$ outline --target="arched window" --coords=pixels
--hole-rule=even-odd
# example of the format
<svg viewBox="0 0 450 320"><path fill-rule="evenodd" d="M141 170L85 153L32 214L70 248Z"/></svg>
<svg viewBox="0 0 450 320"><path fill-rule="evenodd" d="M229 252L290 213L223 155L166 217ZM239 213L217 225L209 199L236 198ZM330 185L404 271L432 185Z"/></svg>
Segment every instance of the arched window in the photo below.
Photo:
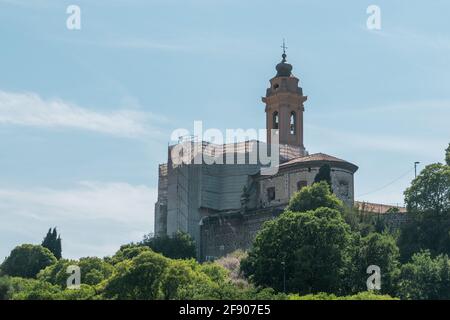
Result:
<svg viewBox="0 0 450 320"><path fill-rule="evenodd" d="M290 117L290 133L293 135L297 134L296 133L296 114L293 110L293 112L291 112Z"/></svg>
<svg viewBox="0 0 450 320"><path fill-rule="evenodd" d="M279 129L279 116L278 112L274 112L273 115L273 129Z"/></svg>

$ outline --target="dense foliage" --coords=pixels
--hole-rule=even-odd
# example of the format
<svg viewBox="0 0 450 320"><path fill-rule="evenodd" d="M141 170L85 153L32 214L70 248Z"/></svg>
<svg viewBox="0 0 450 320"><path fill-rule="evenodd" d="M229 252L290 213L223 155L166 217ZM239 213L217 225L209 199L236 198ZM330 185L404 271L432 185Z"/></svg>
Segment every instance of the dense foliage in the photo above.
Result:
<svg viewBox="0 0 450 320"><path fill-rule="evenodd" d="M450 299L450 282L448 258L450 251L450 144L446 151L446 164L432 164L425 167L405 192L408 222L402 225L400 230L392 229L381 216L373 215L369 216L354 209L346 208L329 190L324 179L317 179L319 182L303 189L294 195L285 211L276 219L266 223L258 234L248 255L242 262L242 269L251 282L257 285L271 287L278 291L284 291L283 277L286 276L286 292L303 294L323 292L330 294L355 294L366 290L367 268L372 265L379 267L381 272L381 292L406 299ZM398 210L392 210L388 213L398 213Z"/></svg>
<svg viewBox="0 0 450 320"><path fill-rule="evenodd" d="M24 244L13 249L10 255L6 259L1 266L0 274L3 275L14 276L26 278L34 278L40 270L55 263L57 258L46 248L39 245Z"/></svg>
<svg viewBox="0 0 450 320"><path fill-rule="evenodd" d="M438 216L441 215L448 215L450 212L450 166L438 163L426 166L424 170L413 180L412 184L405 192L405 201L409 212L417 214L427 213L431 213Z"/></svg>
<svg viewBox="0 0 450 320"><path fill-rule="evenodd" d="M301 190L293 195L286 210L293 212L304 212L317 209L323 207L334 209L343 212L344 206L342 202L336 196L331 193L329 186L325 181L321 181L323 182L316 183L309 187L302 188Z"/></svg>
<svg viewBox="0 0 450 320"><path fill-rule="evenodd" d="M55 285L58 285L62 287L66 286L66 281L68 276L67 269L70 265L76 265L80 267L81 273L81 283L89 285L95 285L110 277L112 274L114 269L112 265L97 257L87 257L77 260L79 261L62 259L56 263L44 269L38 274L37 278Z"/></svg>
<svg viewBox="0 0 450 320"><path fill-rule="evenodd" d="M4 277L0 277L0 300L7 300L11 298L12 294L12 290L13 290L10 278L6 276L2 276Z"/></svg>
<svg viewBox="0 0 450 320"><path fill-rule="evenodd" d="M145 236L143 241L139 245L147 246L157 253L160 253L167 257L175 259L188 259L196 257L196 251L195 244L191 237L186 233L180 231L171 236L159 236L155 237L151 235Z"/></svg>
<svg viewBox="0 0 450 320"><path fill-rule="evenodd" d="M349 226L346 224L337 210L322 207L315 210L304 212L285 211L278 219L266 223L256 238L253 247L248 256L243 262L242 267L244 271L257 285L271 287L279 291L283 290L283 275L286 274L286 289L290 292L297 292L302 294L319 292L340 293L343 286L342 281L348 277L351 258L352 236Z"/></svg>
<svg viewBox="0 0 450 320"><path fill-rule="evenodd" d="M409 223L404 226L399 239L399 244L402 254L402 261L406 262L415 253L425 250L429 250L432 255L445 254L450 254L450 166L438 163L427 166L413 181L412 184L405 192L405 200L408 210L410 219Z"/></svg>
<svg viewBox="0 0 450 320"><path fill-rule="evenodd" d="M356 269L354 273L354 286L350 288L352 292L364 291L367 287L365 281L360 281L366 279L367 279L367 266L374 265L380 267L382 274L381 292L395 295L397 292L397 288L396 284L400 271L399 255L399 250L396 244L394 237L389 234L385 233L382 234L374 232L365 237L361 238L356 248L356 254L354 257L354 262Z"/></svg>
<svg viewBox="0 0 450 320"><path fill-rule="evenodd" d="M0 299L33 300L84 300L107 299L223 299L240 299L244 300L251 299L267 300L280 299L305 300L328 299L358 299L358 296L342 297L327 294L311 295L304 297L295 294L289 295L278 293L270 288L257 288L249 284L244 285L233 283L230 278L228 270L217 263L205 263L201 264L192 259L188 260L171 259L154 252L148 248L132 259L126 259L114 266L108 265L114 272L98 284L82 284L79 290L72 290L60 283L59 272L54 273L55 269L63 270L61 260L56 263L59 267L50 266L41 271L38 279L29 279L17 277L0 277ZM366 293L359 299L390 299L390 296L381 296L375 293ZM71 261L71 263L80 263L80 261Z"/></svg>
<svg viewBox="0 0 450 320"><path fill-rule="evenodd" d="M414 254L410 262L402 266L398 293L400 298L407 299L443 299L447 300L450 299L450 261L447 255L440 255L434 258L432 256L428 250L423 252Z"/></svg>
<svg viewBox="0 0 450 320"><path fill-rule="evenodd" d="M333 294L322 293L316 294L310 294L302 296L297 295L293 294L288 296L290 300L399 300L396 298L394 298L388 295L381 295L371 291L362 292L354 295L344 296L337 296Z"/></svg>
<svg viewBox="0 0 450 320"><path fill-rule="evenodd" d="M284 290L284 273L286 277L286 291L303 294L325 292L335 294L351 294L366 290L367 266L376 265L383 269L384 283L382 292L395 293L395 279L399 272L398 263L399 250L392 236L373 232L364 237L358 232L357 221L353 229L346 223L343 204L336 196L332 194L324 182L320 182L304 188L291 199L288 209L310 210L303 212L295 212L286 210L279 218L266 223L257 236L247 258L242 263L242 270L257 285L271 287L279 291Z"/></svg>

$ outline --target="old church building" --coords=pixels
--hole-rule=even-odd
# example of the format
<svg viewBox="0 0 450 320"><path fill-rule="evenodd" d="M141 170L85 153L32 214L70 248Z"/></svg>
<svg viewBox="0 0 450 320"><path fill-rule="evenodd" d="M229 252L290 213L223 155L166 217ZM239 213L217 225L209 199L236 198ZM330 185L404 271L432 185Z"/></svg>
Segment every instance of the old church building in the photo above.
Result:
<svg viewBox="0 0 450 320"><path fill-rule="evenodd" d="M155 208L155 235L170 235L179 230L186 232L195 240L199 260L214 259L238 249L245 249L249 247L256 233L264 222L275 217L281 213L294 193L304 187L312 184L317 173L323 165L328 164L331 168L332 191L347 205L352 206L354 201L354 174L359 167L351 163L324 153L309 154L305 149L303 140L304 134L303 120L307 96L304 95L298 79L292 72L292 65L286 61L286 54L283 53L282 60L276 67L277 74L270 80L270 85L261 101L265 104L266 123L267 129L277 129L279 141L279 165L276 175L262 175L259 164L208 164L203 161L199 163L179 163L173 159L173 149L176 145L168 146L168 162L159 166L158 198ZM225 154L230 150L245 156L261 142L255 141L247 141L222 146ZM200 143L200 151L210 150L208 142L193 140L187 143ZM268 132L267 143L271 144L271 137Z"/></svg>

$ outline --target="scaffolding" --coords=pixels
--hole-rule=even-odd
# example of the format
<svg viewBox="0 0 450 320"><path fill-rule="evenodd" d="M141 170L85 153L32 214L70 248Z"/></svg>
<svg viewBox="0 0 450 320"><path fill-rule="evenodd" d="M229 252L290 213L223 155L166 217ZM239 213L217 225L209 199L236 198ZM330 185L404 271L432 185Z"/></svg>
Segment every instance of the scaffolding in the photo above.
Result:
<svg viewBox="0 0 450 320"><path fill-rule="evenodd" d="M199 141L194 137L180 139L179 143L169 147L170 162L174 168L181 164L204 164L206 158L208 163L214 162L218 164L229 164L231 159L233 163L246 164L258 164L260 157L258 152L263 147L270 157L270 149L266 143L260 141L254 140L224 144L216 144L205 141ZM282 163L300 157L308 155L303 147L290 145L278 145L279 149L279 162Z"/></svg>

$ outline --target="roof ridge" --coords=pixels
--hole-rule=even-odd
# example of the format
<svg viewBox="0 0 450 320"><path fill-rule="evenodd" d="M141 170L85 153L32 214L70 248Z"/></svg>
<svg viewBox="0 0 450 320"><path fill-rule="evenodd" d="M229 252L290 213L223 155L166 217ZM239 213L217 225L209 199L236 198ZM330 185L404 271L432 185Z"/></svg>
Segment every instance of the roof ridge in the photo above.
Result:
<svg viewBox="0 0 450 320"><path fill-rule="evenodd" d="M358 168L357 166L347 161L325 153L319 152L317 153L316 153L305 156L296 157L288 161L281 164L283 167L296 164L297 163L303 163L321 161L327 161L331 162L340 163L347 166L347 165L351 166L355 172Z"/></svg>

